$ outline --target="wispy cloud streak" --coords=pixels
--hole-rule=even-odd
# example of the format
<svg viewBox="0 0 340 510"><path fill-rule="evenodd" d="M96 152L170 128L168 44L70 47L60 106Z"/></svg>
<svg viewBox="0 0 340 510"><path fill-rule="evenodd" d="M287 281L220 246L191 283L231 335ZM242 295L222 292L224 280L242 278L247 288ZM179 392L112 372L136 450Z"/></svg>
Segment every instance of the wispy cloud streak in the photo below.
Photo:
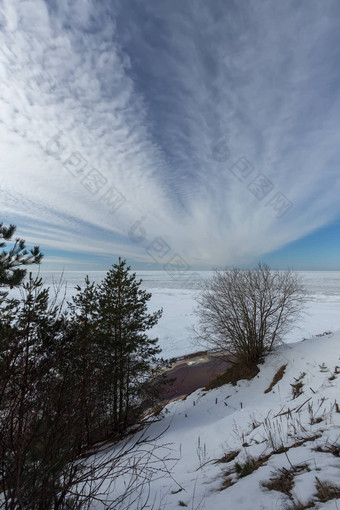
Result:
<svg viewBox="0 0 340 510"><path fill-rule="evenodd" d="M75 0L43 1L2 0L0 14L0 129L1 153L0 210L7 220L22 222L24 231L40 245L72 252L91 253L95 257L121 254L137 261L150 261L144 247L159 235L192 265L230 264L249 261L301 237L331 221L339 215L339 181L337 177L340 146L340 114L338 55L339 41L339 4L335 1L312 1L307 4L245 1L140 2ZM248 186L261 173L272 185L270 192L260 201ZM248 180L238 180L230 168L241 158L246 158L254 169ZM278 219L270 202L279 191L294 205ZM126 200L112 215L103 196L113 186ZM127 235L130 228L140 217L144 220L145 242L136 243ZM91 171L101 176L101 187L94 193L84 186L84 178ZM225 158L214 158L214 147L224 141L229 152ZM73 175L66 164L77 153L83 163Z"/></svg>

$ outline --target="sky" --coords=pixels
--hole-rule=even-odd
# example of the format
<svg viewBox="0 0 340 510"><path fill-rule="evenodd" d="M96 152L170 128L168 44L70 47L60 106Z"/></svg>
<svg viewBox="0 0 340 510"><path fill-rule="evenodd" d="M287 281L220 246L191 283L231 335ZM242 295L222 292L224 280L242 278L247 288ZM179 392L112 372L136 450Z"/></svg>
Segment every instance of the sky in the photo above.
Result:
<svg viewBox="0 0 340 510"><path fill-rule="evenodd" d="M243 0L162 0L0 0L0 222L17 224L17 234L44 251L44 269L107 269L121 255L135 268L186 271L233 265L250 266L260 260L280 268L340 270L340 93L340 3L336 0Z"/></svg>

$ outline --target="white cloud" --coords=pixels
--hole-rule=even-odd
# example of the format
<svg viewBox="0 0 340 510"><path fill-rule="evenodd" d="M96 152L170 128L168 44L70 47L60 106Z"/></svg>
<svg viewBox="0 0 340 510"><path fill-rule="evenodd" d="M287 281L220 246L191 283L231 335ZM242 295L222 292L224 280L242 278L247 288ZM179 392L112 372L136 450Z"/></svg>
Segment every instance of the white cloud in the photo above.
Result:
<svg viewBox="0 0 340 510"><path fill-rule="evenodd" d="M142 261L151 261L144 248L155 236L161 236L169 243L172 253L178 252L191 264L218 264L245 261L277 248L326 224L339 215L337 165L339 158L339 100L336 87L338 76L335 66L339 24L334 13L336 1L313 2L297 10L295 3L251 2L238 3L202 2L145 4L141 11L120 2L60 1L54 10L41 0L3 0L1 4L0 73L1 146L0 183L1 211L10 221L12 216L23 221L26 239L42 246L97 255L118 254ZM261 172L273 183L273 190L260 202L246 187ZM102 197L113 185L127 199L115 214L110 214ZM229 169L239 157L246 157L254 167L252 174L241 183ZM269 202L277 192L282 192L293 204L292 209L279 220ZM80 181L91 168L100 172L103 187L93 196ZM127 234L132 224L143 216L148 241L133 244ZM231 158L224 162L214 161L211 149L226 137ZM82 173L70 174L70 159L87 164Z"/></svg>

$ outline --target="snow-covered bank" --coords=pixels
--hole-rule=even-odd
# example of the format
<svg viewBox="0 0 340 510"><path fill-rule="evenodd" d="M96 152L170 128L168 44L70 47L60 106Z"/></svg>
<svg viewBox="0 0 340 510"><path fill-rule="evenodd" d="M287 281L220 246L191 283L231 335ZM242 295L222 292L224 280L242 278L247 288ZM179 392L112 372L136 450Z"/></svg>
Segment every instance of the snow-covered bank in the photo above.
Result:
<svg viewBox="0 0 340 510"><path fill-rule="evenodd" d="M182 401L172 403L167 406L163 419L154 423L147 432L149 436L154 437L163 432L158 444L167 444L171 451L172 460L166 461L170 473L161 472L153 474L149 485L145 487L144 498L148 498L150 508L169 510L180 508L224 510L228 508L240 510L272 510L288 508L306 508L307 504L315 503L315 508L336 509L340 508L340 500L321 501L333 493L329 485L340 485L340 408L339 382L340 378L340 331L335 334L313 338L297 343L282 346L267 358L256 378L251 381L240 381L236 387L226 385L209 392L198 390ZM281 366L285 366L283 377L266 393L278 370ZM116 487L116 491L123 488L123 478ZM137 503L130 502L128 508L138 508ZM169 454L168 449L164 447L164 455ZM164 468L160 458L159 467Z"/></svg>

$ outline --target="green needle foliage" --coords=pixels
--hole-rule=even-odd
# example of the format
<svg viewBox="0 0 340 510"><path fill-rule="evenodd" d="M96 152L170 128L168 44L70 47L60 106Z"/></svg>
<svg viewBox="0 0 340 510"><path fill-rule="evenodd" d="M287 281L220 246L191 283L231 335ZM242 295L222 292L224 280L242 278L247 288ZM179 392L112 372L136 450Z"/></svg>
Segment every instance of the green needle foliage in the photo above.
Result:
<svg viewBox="0 0 340 510"><path fill-rule="evenodd" d="M102 411L106 413L106 419L113 433L121 434L125 430L127 425L136 419L136 413L141 403L155 389L149 381L165 362L157 357L161 351L157 338L149 338L147 333L158 321L162 314L162 309L150 314L147 307L152 294L140 288L141 283L131 271L125 260L120 260L111 267L102 283L96 286L86 278L84 288L77 287L78 292L70 305L73 328L75 332L74 344L80 358L80 373L88 375L92 373L90 366L94 369L94 389L96 385L101 393ZM82 381L83 385L88 387L87 381Z"/></svg>
<svg viewBox="0 0 340 510"><path fill-rule="evenodd" d="M100 285L92 284L87 277L83 288L77 287L77 292L67 309L49 298L49 289L44 288L41 278L33 279L30 273L27 283L21 283L21 299L9 299L7 292L0 300L0 493L2 497L0 508L7 510L63 510L91 508L102 487L96 473L102 473L109 486L123 473L131 474L131 480L137 479L135 474L146 466L130 465L129 448L124 447L115 454L94 456L104 439L122 439L129 425L137 423L145 406L146 395L150 404L150 392L161 387L159 377L156 383L153 376L165 363L156 356L160 353L156 338L148 338L147 331L155 325L162 314L162 310L149 314L147 308L151 294L140 288L140 283L123 260L119 260L108 273ZM141 448L149 440L143 437L135 447ZM132 486L119 498L128 498ZM86 455L89 446L93 459L89 461ZM115 508L114 500L108 508Z"/></svg>
<svg viewBox="0 0 340 510"><path fill-rule="evenodd" d="M149 338L148 333L162 315L162 309L148 314L148 303L152 295L141 288L141 283L122 259L112 266L101 284L91 283L87 276L84 287L76 287L77 292L67 307L55 297L50 300L49 289L44 286L41 278L25 278L27 270L21 266L40 263L42 256L37 246L28 253L23 240L17 238L10 250L4 249L15 233L15 226L5 227L0 223L0 287L20 287L20 299L11 299L9 291L0 292L0 506L6 510L64 510L92 508L93 501L106 500L107 495L100 485L107 482L107 492L121 474L132 475L124 494L113 497L108 509L116 508L116 503L129 498L135 485L147 483L137 474L148 469L142 456L131 464L130 452L150 443L149 438L141 436L135 444L121 441L115 453L96 455L105 439L121 439L126 433L129 425L138 423L143 412L162 387L160 376L153 378L165 363L159 356L158 338ZM91 457L86 456L90 447Z"/></svg>
<svg viewBox="0 0 340 510"><path fill-rule="evenodd" d="M10 225L6 227L0 222L0 249L3 249L0 253L0 287L9 287L11 288L19 286L22 282L26 275L26 269L21 267L33 264L38 264L41 262L43 255L40 251L38 245L28 251L26 248L24 239L16 238L13 245L9 250L5 251L6 243L11 242L16 230L16 226Z"/></svg>
<svg viewBox="0 0 340 510"><path fill-rule="evenodd" d="M125 428L129 420L131 408L137 403L143 392L143 383L152 370L152 364L157 365L158 361L156 357L161 351L157 344L157 338L150 339L146 332L157 323L162 314L162 309L149 315L147 307L151 294L140 288L141 282L136 280L136 274L131 272L125 261L119 260L118 264L114 264L99 287L99 299L101 342L107 354L107 360L113 393L112 412L112 424L115 429L120 430Z"/></svg>

